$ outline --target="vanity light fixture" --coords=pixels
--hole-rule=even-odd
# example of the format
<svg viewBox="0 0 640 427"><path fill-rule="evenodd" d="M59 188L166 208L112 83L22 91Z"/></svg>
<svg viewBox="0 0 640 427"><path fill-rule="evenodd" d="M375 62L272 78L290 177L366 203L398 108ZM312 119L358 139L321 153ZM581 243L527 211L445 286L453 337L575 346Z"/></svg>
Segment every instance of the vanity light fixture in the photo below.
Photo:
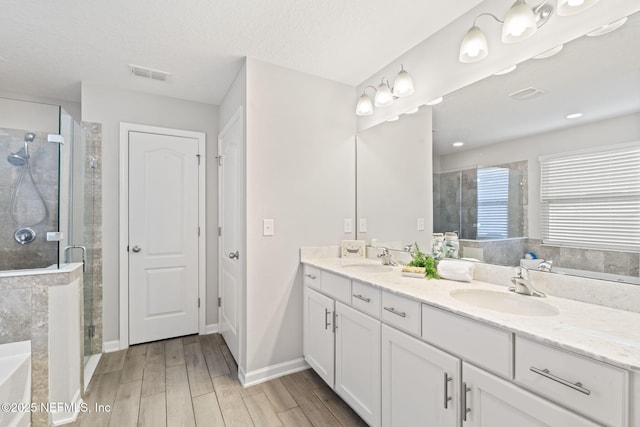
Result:
<svg viewBox="0 0 640 427"><path fill-rule="evenodd" d="M611 23L605 25L598 29L586 34L587 36L592 37L604 35L616 30L627 22L628 17L625 17Z"/></svg>
<svg viewBox="0 0 640 427"><path fill-rule="evenodd" d="M583 114L581 113L572 113L565 116L566 119L576 119L582 117Z"/></svg>
<svg viewBox="0 0 640 427"><path fill-rule="evenodd" d="M414 93L414 89L413 80L401 63L401 68L395 79L393 87L390 85L388 80L383 77L377 88L370 85L363 90L363 94L359 98L356 107L356 115L361 116L367 116L373 114L373 106L381 108L389 106L398 98L408 96ZM373 89L375 93L372 101L371 97L365 91L370 88Z"/></svg>
<svg viewBox="0 0 640 427"><path fill-rule="evenodd" d="M499 76L507 74L512 72L517 68L517 64L515 64L505 69L498 72L494 73L494 76Z"/></svg>
<svg viewBox="0 0 640 427"><path fill-rule="evenodd" d="M426 103L425 105L429 106L433 106L441 103L442 101L443 103L443 97L439 97L435 99Z"/></svg>
<svg viewBox="0 0 640 427"><path fill-rule="evenodd" d="M544 1L539 5L533 8L529 7L524 0L516 0L508 11L504 21L493 14L489 13L482 13L475 18L472 26L468 31L460 44L459 61L463 63L471 63L479 61L485 58L488 54L488 45L486 36L479 28L476 24L477 20L482 16L489 16L502 25L502 29L501 38L502 42L507 44L519 42L531 36L543 25L547 22L553 13L553 7Z"/></svg>
<svg viewBox="0 0 640 427"><path fill-rule="evenodd" d="M557 5L557 12L559 16L567 16L575 14L581 12L595 4L600 0L558 0Z"/></svg>
<svg viewBox="0 0 640 427"><path fill-rule="evenodd" d="M464 146L464 142L460 141L459 141L452 143L452 146L457 148L460 147Z"/></svg>

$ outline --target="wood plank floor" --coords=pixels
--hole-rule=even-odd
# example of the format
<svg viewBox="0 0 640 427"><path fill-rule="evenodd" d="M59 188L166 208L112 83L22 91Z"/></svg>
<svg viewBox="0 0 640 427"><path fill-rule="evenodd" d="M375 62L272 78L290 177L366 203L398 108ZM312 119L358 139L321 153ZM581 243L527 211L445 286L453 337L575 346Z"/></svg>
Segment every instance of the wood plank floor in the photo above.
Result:
<svg viewBox="0 0 640 427"><path fill-rule="evenodd" d="M350 408L310 369L244 389L237 379L237 367L228 348L219 334L201 336L195 335L133 346L128 349L103 355L89 386L84 399L91 411L98 405L110 405L111 412L89 412L81 414L73 426L91 427L96 426L126 427L131 426L169 427L262 426L272 427L339 426L366 426L363 420Z"/></svg>

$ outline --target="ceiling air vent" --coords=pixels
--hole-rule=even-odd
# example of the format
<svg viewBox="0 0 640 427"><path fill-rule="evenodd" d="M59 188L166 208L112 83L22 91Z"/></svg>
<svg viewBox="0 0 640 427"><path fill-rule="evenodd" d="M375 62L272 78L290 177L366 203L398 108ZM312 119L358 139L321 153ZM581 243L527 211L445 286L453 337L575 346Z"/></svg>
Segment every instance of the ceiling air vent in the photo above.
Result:
<svg viewBox="0 0 640 427"><path fill-rule="evenodd" d="M156 70L135 65L129 64L129 70L131 75L140 77L159 81L168 82L172 75L171 73L159 70Z"/></svg>
<svg viewBox="0 0 640 427"><path fill-rule="evenodd" d="M544 90L532 87L527 87L529 88L522 89L514 92L508 95L510 97L519 100L525 100L540 96L546 93Z"/></svg>

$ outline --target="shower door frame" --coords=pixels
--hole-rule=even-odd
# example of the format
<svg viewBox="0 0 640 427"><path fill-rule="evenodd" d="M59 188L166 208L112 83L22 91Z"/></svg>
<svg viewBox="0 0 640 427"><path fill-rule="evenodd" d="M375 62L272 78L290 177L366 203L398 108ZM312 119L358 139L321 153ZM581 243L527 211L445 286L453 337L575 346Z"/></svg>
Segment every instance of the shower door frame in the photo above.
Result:
<svg viewBox="0 0 640 427"><path fill-rule="evenodd" d="M200 237L198 243L198 293L200 303L198 309L198 334L206 334L206 202L206 133L121 122L120 127L120 138L119 142L120 156L119 173L120 177L119 196L119 350L129 348L129 261L127 248L129 235L129 132L141 132L145 133L167 135L197 139L200 158L201 160L198 178L198 218L200 226Z"/></svg>

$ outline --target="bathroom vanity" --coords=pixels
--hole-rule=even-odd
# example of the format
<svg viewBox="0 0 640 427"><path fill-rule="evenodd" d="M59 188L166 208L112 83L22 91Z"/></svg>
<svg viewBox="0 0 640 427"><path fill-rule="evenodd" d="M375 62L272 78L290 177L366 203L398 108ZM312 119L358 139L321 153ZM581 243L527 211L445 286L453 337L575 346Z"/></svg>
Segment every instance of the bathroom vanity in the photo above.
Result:
<svg viewBox="0 0 640 427"><path fill-rule="evenodd" d="M531 425L572 426L640 426L640 314L557 297L538 298L513 294L505 287L475 280L469 283L402 277L399 267L383 266L374 260L351 261L333 257L306 257L303 250L304 314L304 356L307 363L371 426L527 426Z"/></svg>

